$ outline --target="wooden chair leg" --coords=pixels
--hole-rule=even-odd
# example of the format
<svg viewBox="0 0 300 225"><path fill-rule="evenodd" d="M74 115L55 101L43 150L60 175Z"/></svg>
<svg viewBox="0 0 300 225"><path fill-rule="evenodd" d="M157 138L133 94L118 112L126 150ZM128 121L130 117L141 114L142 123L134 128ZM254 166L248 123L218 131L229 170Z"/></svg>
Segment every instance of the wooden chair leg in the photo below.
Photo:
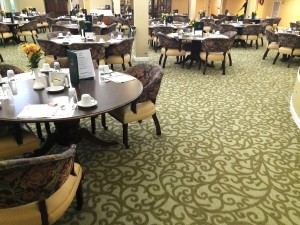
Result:
<svg viewBox="0 0 300 225"><path fill-rule="evenodd" d="M125 147L125 148L129 148L130 147L128 143L128 124L123 124L123 143Z"/></svg>
<svg viewBox="0 0 300 225"><path fill-rule="evenodd" d="M43 136L41 128L41 124L40 123L36 123L35 122L36 126L37 135L41 142L42 140L42 142L45 141L44 137Z"/></svg>
<svg viewBox="0 0 300 225"><path fill-rule="evenodd" d="M166 61L167 59L167 55L165 55L163 65L162 67L165 68Z"/></svg>
<svg viewBox="0 0 300 225"><path fill-rule="evenodd" d="M132 66L132 64L130 60L128 63L131 68Z"/></svg>
<svg viewBox="0 0 300 225"><path fill-rule="evenodd" d="M48 216L46 205L45 200L42 200L38 202L39 210L41 214L41 217L42 225L49 225Z"/></svg>
<svg viewBox="0 0 300 225"><path fill-rule="evenodd" d="M279 58L280 53L278 52L275 57L273 63L274 65L276 63L278 56Z"/></svg>
<svg viewBox="0 0 300 225"><path fill-rule="evenodd" d="M122 67L123 71L127 70L126 69L125 64L123 62Z"/></svg>
<svg viewBox="0 0 300 225"><path fill-rule="evenodd" d="M102 126L104 129L105 130L109 129L108 128L106 124L106 115L107 114L103 113L101 115L101 122Z"/></svg>
<svg viewBox="0 0 300 225"><path fill-rule="evenodd" d="M262 59L265 60L266 56L267 57L269 50L268 48L267 48L264 54Z"/></svg>
<svg viewBox="0 0 300 225"><path fill-rule="evenodd" d="M161 65L162 57L163 59L163 54L161 54L159 60L159 65Z"/></svg>
<svg viewBox="0 0 300 225"><path fill-rule="evenodd" d="M229 66L232 66L232 58L230 52L228 55L229 62Z"/></svg>
<svg viewBox="0 0 300 225"><path fill-rule="evenodd" d="M77 210L81 210L83 206L83 193L82 186L82 182L80 181L79 185L76 192L76 196L77 204L76 208Z"/></svg>
<svg viewBox="0 0 300 225"><path fill-rule="evenodd" d="M156 129L156 133L157 135L161 135L161 130L159 121L155 112L152 116Z"/></svg>

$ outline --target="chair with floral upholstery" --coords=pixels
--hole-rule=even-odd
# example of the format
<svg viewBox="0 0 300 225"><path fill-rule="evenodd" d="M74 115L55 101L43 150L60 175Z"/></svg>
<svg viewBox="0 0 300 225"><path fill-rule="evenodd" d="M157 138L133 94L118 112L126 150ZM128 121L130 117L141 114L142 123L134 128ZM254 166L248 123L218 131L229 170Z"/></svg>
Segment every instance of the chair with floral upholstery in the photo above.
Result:
<svg viewBox="0 0 300 225"><path fill-rule="evenodd" d="M31 21L27 23L26 23L22 26L19 27L19 30L17 34L20 38L21 37L23 36L25 41L27 42L26 38L27 36L31 36L34 43L36 43L35 37L38 38L37 33L37 21Z"/></svg>
<svg viewBox="0 0 300 225"><path fill-rule="evenodd" d="M173 28L171 27L161 26L163 27L159 26L158 27L154 27L151 29L152 31L153 49L154 47L155 52L157 52L157 50L160 45L159 40L157 35L159 32L164 34L168 34L173 32Z"/></svg>
<svg viewBox="0 0 300 225"><path fill-rule="evenodd" d="M53 24L51 27L52 32L57 31L63 32L63 31L67 32L71 32L71 29L65 27L61 25Z"/></svg>
<svg viewBox="0 0 300 225"><path fill-rule="evenodd" d="M116 64L121 64L124 71L126 69L125 67L125 63L128 63L130 67L132 66L131 61L131 55L134 38L129 38L121 41L120 43L112 45L105 49L105 58L106 64L111 64L111 68L113 71L113 65Z"/></svg>
<svg viewBox="0 0 300 225"><path fill-rule="evenodd" d="M208 33L212 30L210 26L212 22L213 23L214 23L214 19L212 19L204 18L199 21L202 22L203 22L203 32L204 30L207 34Z"/></svg>
<svg viewBox="0 0 300 225"><path fill-rule="evenodd" d="M236 39L237 33L236 31L229 31L222 34L225 35L231 40L231 42L230 47L227 53L229 61L229 66L232 66L232 61L231 52L231 48L234 43Z"/></svg>
<svg viewBox="0 0 300 225"><path fill-rule="evenodd" d="M40 148L39 140L38 139L27 124L23 124L9 122L5 122L1 121L0 124L0 161L4 159L12 158L18 155L26 153L32 153Z"/></svg>
<svg viewBox="0 0 300 225"><path fill-rule="evenodd" d="M156 134L159 135L161 134L161 130L159 122L156 113L156 100L157 96L163 76L163 70L160 66L156 65L146 64L138 64L126 70L126 73L131 75L135 77L140 80L143 85L143 91L141 95L132 103L122 107L116 109L109 112L109 114L123 124L123 143L126 148L129 148L128 139L128 124L137 121L141 121L149 117L152 117L156 128ZM105 121L105 114L102 114L102 124L105 129L107 129Z"/></svg>
<svg viewBox="0 0 300 225"><path fill-rule="evenodd" d="M230 48L232 44L232 40L228 38L206 38L202 43L202 48L200 53L200 57L199 68L201 67L201 60L205 61L204 62L204 65L203 74L205 74L208 62L210 61L214 62L217 61L221 61L222 63L222 67L223 75L225 75L225 69L226 55Z"/></svg>
<svg viewBox="0 0 300 225"><path fill-rule="evenodd" d="M269 29L270 30L266 30L265 32L268 43L267 47L262 59L264 60L267 57L269 50L277 50L279 49L278 36L273 30Z"/></svg>
<svg viewBox="0 0 300 225"><path fill-rule="evenodd" d="M220 24L219 26L219 30L221 34L222 34L229 31L236 31L237 33L237 28L230 24Z"/></svg>
<svg viewBox="0 0 300 225"><path fill-rule="evenodd" d="M284 54L290 57L289 58L288 68L289 68L293 58L295 57L293 56L300 56L300 36L288 33L278 33L278 42L279 46L278 51L273 62L273 64L275 64L280 54Z"/></svg>
<svg viewBox="0 0 300 225"><path fill-rule="evenodd" d="M37 41L42 50L44 51L45 55L45 56L49 56L51 57L46 59L46 60L49 64L50 63L54 60L55 60L60 57L67 57L67 47L63 45L55 43L55 42L43 39L37 39Z"/></svg>
<svg viewBox="0 0 300 225"><path fill-rule="evenodd" d="M90 49L91 53L91 56L94 61L95 59L98 64L99 65L105 65L105 48L102 44L96 43L72 43L69 47L69 49L74 50Z"/></svg>
<svg viewBox="0 0 300 225"><path fill-rule="evenodd" d="M0 23L0 29L1 41L4 48L5 46L5 44L6 40L11 39L12 39L13 42L13 45L15 43L13 39L11 38L13 37L13 33L11 32L9 27L7 25Z"/></svg>
<svg viewBox="0 0 300 225"><path fill-rule="evenodd" d="M174 38L167 36L167 35L160 32L156 34L158 35L159 42L162 47L161 49L161 53L159 61L159 65L161 65L163 57L164 57L163 63L162 67L165 68L166 62L168 56L176 56L177 60L178 63L180 57L181 59L181 61L185 59L186 51L183 49L182 48L181 41L178 40Z"/></svg>
<svg viewBox="0 0 300 225"><path fill-rule="evenodd" d="M258 41L259 35L262 29L262 25L260 24L250 24L252 25L248 25L245 27L244 28L241 35L240 34L239 39L245 41L244 45L245 49L247 47L247 43L250 39L250 46L252 46L252 42L255 41L256 43L256 49L258 49Z"/></svg>
<svg viewBox="0 0 300 225"><path fill-rule="evenodd" d="M46 16L45 19L48 25L49 31L52 31L52 25L55 25L56 23L55 19L52 18L48 16Z"/></svg>
<svg viewBox="0 0 300 225"><path fill-rule="evenodd" d="M60 66L60 68L69 68L69 64L68 57L63 57L56 59L56 60L51 63L50 62L50 67L53 68L54 68L54 62L58 62ZM94 60L92 60L93 64L93 68L96 69L98 69L98 65L99 66L97 62Z"/></svg>
<svg viewBox="0 0 300 225"><path fill-rule="evenodd" d="M108 25L108 27L104 28L101 29L101 35L111 34L109 33L116 31L116 29L117 23L113 23L113 24Z"/></svg>
<svg viewBox="0 0 300 225"><path fill-rule="evenodd" d="M34 225L39 224L46 225L55 223L65 212L69 207L74 197L76 196L77 202L77 209L80 210L83 205L83 199L81 179L82 179L82 168L78 163L74 163L75 153L76 153L74 144L71 148L62 153L29 158L15 159L0 161L0 178L1 182L0 189L1 194L0 203L0 220L2 225L14 225L29 224Z"/></svg>

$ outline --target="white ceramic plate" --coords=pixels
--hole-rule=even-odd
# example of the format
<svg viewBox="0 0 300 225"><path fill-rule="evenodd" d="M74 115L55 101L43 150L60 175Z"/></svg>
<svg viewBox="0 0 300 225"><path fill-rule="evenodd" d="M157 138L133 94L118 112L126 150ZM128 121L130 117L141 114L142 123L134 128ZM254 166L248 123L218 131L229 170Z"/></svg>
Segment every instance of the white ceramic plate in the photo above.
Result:
<svg viewBox="0 0 300 225"><path fill-rule="evenodd" d="M106 72L101 71L101 74L109 74L113 72L114 71L110 69L108 70L110 71Z"/></svg>
<svg viewBox="0 0 300 225"><path fill-rule="evenodd" d="M63 36L57 36L57 38L61 39L65 37Z"/></svg>
<svg viewBox="0 0 300 225"><path fill-rule="evenodd" d="M64 86L49 86L51 87L47 87L46 90L49 92L58 92L63 90L64 88Z"/></svg>
<svg viewBox="0 0 300 225"><path fill-rule="evenodd" d="M78 103L78 107L79 106L83 108L87 108L92 107L96 105L97 105L97 101L95 100L89 105L82 105L81 101L78 101L77 105Z"/></svg>

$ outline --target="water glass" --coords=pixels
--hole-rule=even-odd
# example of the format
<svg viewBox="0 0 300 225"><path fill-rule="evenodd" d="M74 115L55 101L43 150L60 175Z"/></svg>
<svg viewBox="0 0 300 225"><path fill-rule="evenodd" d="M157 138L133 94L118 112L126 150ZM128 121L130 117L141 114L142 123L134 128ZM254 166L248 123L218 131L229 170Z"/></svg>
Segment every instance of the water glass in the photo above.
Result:
<svg viewBox="0 0 300 225"><path fill-rule="evenodd" d="M58 70L60 70L60 66L59 62L54 62L54 70L60 71Z"/></svg>
<svg viewBox="0 0 300 225"><path fill-rule="evenodd" d="M72 105L77 105L78 100L77 95L76 89L72 87L73 88L69 88L68 90L69 104Z"/></svg>
<svg viewBox="0 0 300 225"><path fill-rule="evenodd" d="M10 81L15 80L15 75L13 70L7 70L7 76L8 82L12 82Z"/></svg>

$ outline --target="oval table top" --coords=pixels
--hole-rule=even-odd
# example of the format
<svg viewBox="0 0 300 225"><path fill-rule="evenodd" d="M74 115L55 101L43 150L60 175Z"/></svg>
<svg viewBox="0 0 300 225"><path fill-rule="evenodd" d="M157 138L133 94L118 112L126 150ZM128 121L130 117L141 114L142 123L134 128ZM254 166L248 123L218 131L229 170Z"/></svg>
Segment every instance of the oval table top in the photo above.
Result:
<svg viewBox="0 0 300 225"><path fill-rule="evenodd" d="M98 73L96 73L95 78L90 80L80 80L80 84L78 88L76 88L78 99L79 101L82 94L89 94L97 101L97 105L90 108L85 108L77 107L72 116L67 116L63 118L57 118L53 117L47 118L17 118L18 114L22 111L25 106L32 104L44 104L64 102L68 102L68 88L66 87L61 92L53 93L48 93L45 89L39 90L34 90L33 87L34 82L33 78L24 80L25 79L16 79L17 93L13 97L13 102L9 102L8 100L1 100L2 106L0 110L0 121L31 122L53 122L78 119L98 115L102 113L107 112L130 103L136 99L142 93L143 87L142 83L136 79L122 83L108 82L101 82ZM42 83L46 83L46 77L40 77L44 79ZM17 77L22 75L20 73Z"/></svg>

